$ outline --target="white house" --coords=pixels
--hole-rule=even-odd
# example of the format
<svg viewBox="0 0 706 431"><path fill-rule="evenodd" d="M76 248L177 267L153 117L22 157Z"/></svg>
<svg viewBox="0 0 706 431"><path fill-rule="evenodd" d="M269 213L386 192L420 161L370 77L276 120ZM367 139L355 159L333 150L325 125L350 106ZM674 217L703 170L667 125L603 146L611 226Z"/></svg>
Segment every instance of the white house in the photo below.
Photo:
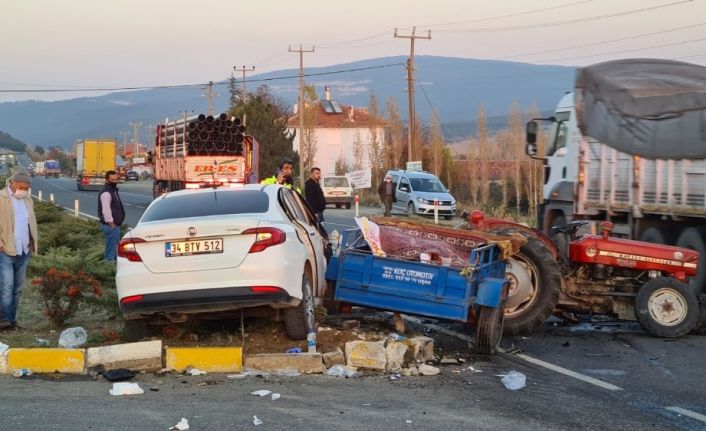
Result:
<svg viewBox="0 0 706 431"><path fill-rule="evenodd" d="M374 132L378 143L384 145L386 123L379 117L372 122L367 108L341 105L335 100L331 99L331 90L326 86L324 99L318 102L316 120L314 127L316 139L316 153L314 165L321 169L324 176L334 175L336 162L341 158L346 162L347 166L352 167L356 165L353 148L358 135L362 146L362 169L371 167L369 156L369 143ZM288 131L297 133L293 143L293 149L299 152L299 116L296 112L288 121Z"/></svg>

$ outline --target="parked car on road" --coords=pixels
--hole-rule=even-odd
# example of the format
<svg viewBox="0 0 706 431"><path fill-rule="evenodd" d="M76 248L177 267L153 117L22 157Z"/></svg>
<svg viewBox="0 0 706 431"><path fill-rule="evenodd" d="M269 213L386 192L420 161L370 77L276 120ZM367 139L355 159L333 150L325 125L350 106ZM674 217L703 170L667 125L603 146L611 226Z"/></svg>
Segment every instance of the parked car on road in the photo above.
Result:
<svg viewBox="0 0 706 431"><path fill-rule="evenodd" d="M396 200L392 205L392 209L404 212L411 216L416 215L434 216L434 200L436 199L438 207L438 214L448 220L452 219L456 212L456 201L443 184L438 177L428 172L397 170L389 170L386 175L392 176L392 182L396 184L395 196Z"/></svg>
<svg viewBox="0 0 706 431"><path fill-rule="evenodd" d="M138 339L149 334L149 324L158 322L180 322L192 317L234 317L233 310L258 308L262 310L281 309L287 335L292 339L304 339L314 328L314 297L317 292L323 294L326 284L325 278L327 238L311 209L298 193L279 185L251 184L236 188L213 188L182 190L162 195L151 203L136 226L123 237L118 247L116 282L120 308L125 318L129 338Z"/></svg>
<svg viewBox="0 0 706 431"><path fill-rule="evenodd" d="M129 181L131 180L138 181L140 180L140 176L137 171L131 170L126 172L125 181Z"/></svg>
<svg viewBox="0 0 706 431"><path fill-rule="evenodd" d="M345 205L346 209L350 209L353 201L353 190L347 177L343 176L330 176L322 178L322 189L327 205L335 205L337 209Z"/></svg>

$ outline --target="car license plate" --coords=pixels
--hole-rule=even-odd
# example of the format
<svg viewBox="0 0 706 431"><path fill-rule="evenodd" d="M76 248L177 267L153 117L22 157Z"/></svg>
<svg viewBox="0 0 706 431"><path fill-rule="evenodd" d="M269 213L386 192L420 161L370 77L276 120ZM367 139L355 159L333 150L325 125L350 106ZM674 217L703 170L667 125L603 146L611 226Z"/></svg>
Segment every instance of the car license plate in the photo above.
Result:
<svg viewBox="0 0 706 431"><path fill-rule="evenodd" d="M188 241L168 242L165 243L165 253L166 257L185 256L202 254L223 253L223 238L211 238L213 239L195 240Z"/></svg>

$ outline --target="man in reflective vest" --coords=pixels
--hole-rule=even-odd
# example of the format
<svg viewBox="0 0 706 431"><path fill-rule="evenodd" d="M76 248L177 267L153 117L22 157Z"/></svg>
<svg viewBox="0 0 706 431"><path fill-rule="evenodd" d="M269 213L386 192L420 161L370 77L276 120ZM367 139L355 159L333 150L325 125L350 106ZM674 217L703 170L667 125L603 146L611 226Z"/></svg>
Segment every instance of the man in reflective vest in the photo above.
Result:
<svg viewBox="0 0 706 431"><path fill-rule="evenodd" d="M294 183L293 182L292 173L293 175L293 164L292 160L288 158L285 158L281 160L277 170L277 174L271 177L265 179L261 181L261 184L279 184L291 189ZM298 192L299 190L297 187L296 189Z"/></svg>

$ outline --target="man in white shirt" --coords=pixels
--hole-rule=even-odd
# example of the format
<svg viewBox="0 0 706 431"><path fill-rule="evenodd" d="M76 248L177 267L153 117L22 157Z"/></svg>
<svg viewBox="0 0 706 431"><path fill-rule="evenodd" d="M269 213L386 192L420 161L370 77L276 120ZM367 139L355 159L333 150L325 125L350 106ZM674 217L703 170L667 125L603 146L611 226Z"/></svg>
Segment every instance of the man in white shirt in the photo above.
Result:
<svg viewBox="0 0 706 431"><path fill-rule="evenodd" d="M24 172L19 172L12 176L7 185L0 193L0 329L22 329L17 322L17 310L31 254L37 254L37 226L32 199L29 194L30 182L30 175Z"/></svg>

